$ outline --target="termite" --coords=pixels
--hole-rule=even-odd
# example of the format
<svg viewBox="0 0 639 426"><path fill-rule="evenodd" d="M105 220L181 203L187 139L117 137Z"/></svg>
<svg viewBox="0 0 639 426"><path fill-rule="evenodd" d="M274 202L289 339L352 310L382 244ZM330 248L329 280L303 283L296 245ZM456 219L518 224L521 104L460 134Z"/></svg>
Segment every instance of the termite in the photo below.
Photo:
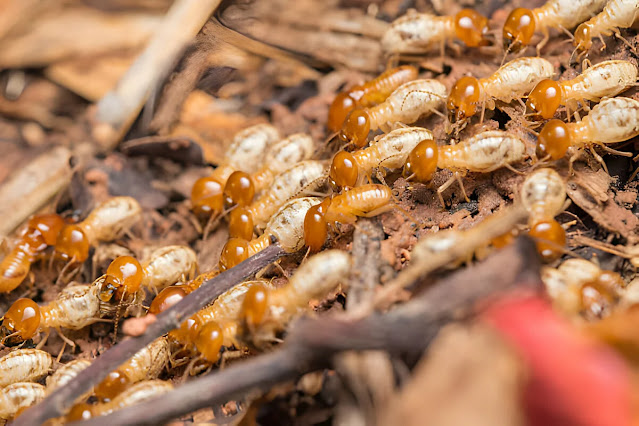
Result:
<svg viewBox="0 0 639 426"><path fill-rule="evenodd" d="M94 394L102 400L111 400L135 383L145 380L154 379L158 377L169 361L170 353L169 341L166 335L158 338L132 356L129 360L113 371L99 384L94 389Z"/></svg>
<svg viewBox="0 0 639 426"><path fill-rule="evenodd" d="M327 126L331 132L335 132L339 131L346 117L356 106L369 107L382 102L398 87L403 84L417 78L418 70L414 67L409 65L405 65L395 68L389 69L374 79L354 87L347 91L342 92L337 95L330 106L328 114Z"/></svg>
<svg viewBox="0 0 639 426"><path fill-rule="evenodd" d="M624 281L618 273L601 269L593 263L583 259L568 259L557 268L546 267L542 269L542 279L548 293L558 307L565 312L571 314L581 314L590 319L597 319L610 313L611 309L619 299L626 285Z"/></svg>
<svg viewBox="0 0 639 426"><path fill-rule="evenodd" d="M243 172L237 171L230 176L225 186L224 193L227 206L231 206L235 205L244 206L251 202L253 197L246 194L257 194L269 186L270 186L276 176L294 166L299 162L310 159L314 151L314 146L313 139L307 134L299 133L290 136L275 144L267 153L261 169L254 173L249 175ZM246 184L242 183L242 179L247 179ZM243 187L247 185L253 186L250 188Z"/></svg>
<svg viewBox="0 0 639 426"><path fill-rule="evenodd" d="M393 208L397 208L393 201L392 191L386 185L368 184L356 187L332 198L327 198L319 204L309 209L304 219L304 242L311 252L317 252L323 245L328 235L328 224L354 224L358 217L372 217L388 211Z"/></svg>
<svg viewBox="0 0 639 426"><path fill-rule="evenodd" d="M574 79L561 81L543 80L529 93L526 105L534 112L538 114L541 118L548 119L552 118L560 105L570 106L575 111L577 107L577 102L590 101L597 102L606 97L613 97L636 84L638 73L637 66L628 61L620 60L611 60L602 62L586 70L580 75Z"/></svg>
<svg viewBox="0 0 639 426"><path fill-rule="evenodd" d="M603 37L613 34L628 44L621 36L619 28L630 28L638 17L639 11L639 2L636 0L609 0L601 12L587 21L578 26L574 34L574 38L573 42L577 50L586 52L592 47L592 38L599 37L603 44L602 51L606 46Z"/></svg>
<svg viewBox="0 0 639 426"><path fill-rule="evenodd" d="M249 257L262 250L272 243L272 237L274 237L282 249L290 253L296 252L304 246L304 219L309 208L320 203L320 199L312 197L304 197L291 200L284 204L268 223L263 234L258 238L248 241L237 238L231 238L225 245L221 254L219 264L220 270L226 270L245 260Z"/></svg>
<svg viewBox="0 0 639 426"><path fill-rule="evenodd" d="M274 331L283 329L294 316L307 309L310 301L324 297L341 283L346 284L352 265L351 255L340 250L327 250L311 257L299 267L290 280L285 286L273 289L255 286L247 293L242 303L242 318L258 337L264 339L272 336Z"/></svg>
<svg viewBox="0 0 639 426"><path fill-rule="evenodd" d="M50 376L46 380L46 390L48 394L50 394L65 385L77 376L82 371L91 365L91 361L84 359L77 359L65 364L59 368Z"/></svg>
<svg viewBox="0 0 639 426"><path fill-rule="evenodd" d="M316 190L325 182L326 174L326 168L323 162L314 160L308 160L299 163L275 177L270 188L262 193L260 197L244 209L238 211L237 215L241 214L250 215L249 219L237 222L233 216L229 228L231 236L238 236L246 233L255 226L261 229L285 202L293 198Z"/></svg>
<svg viewBox="0 0 639 426"><path fill-rule="evenodd" d="M597 13L603 8L606 0L549 0L541 7L533 9L521 8L516 8L508 15L503 28L503 40L506 51L517 52L529 44L535 32L540 31L544 37L537 47L538 54L549 39L549 28L556 28L566 31L573 28Z"/></svg>
<svg viewBox="0 0 639 426"><path fill-rule="evenodd" d="M391 130L391 125L395 123L411 124L426 115L436 112L446 98L447 94L446 87L438 81L429 79L411 81L400 86L381 104L367 109L358 108L353 110L347 117L343 124L339 137L343 142L352 143L360 148L366 145L369 131L379 129L387 132Z"/></svg>
<svg viewBox="0 0 639 426"><path fill-rule="evenodd" d="M60 257L71 262L84 262L88 257L89 247L94 246L100 242L113 241L129 230L132 225L140 219L142 208L134 198L126 196L117 196L107 200L93 209L86 219L76 224L70 224L63 227L56 241L55 250Z"/></svg>
<svg viewBox="0 0 639 426"><path fill-rule="evenodd" d="M6 345L15 345L32 338L39 330L48 332L51 328L55 328L62 339L72 346L76 345L61 333L60 328L79 329L91 324L100 318L102 306L98 297L98 291L100 287L100 283L96 281L93 285L77 285L66 287L55 300L46 305L40 306L30 299L22 298L15 301L4 315L0 328L0 334L1 342ZM45 339L39 343L44 344Z"/></svg>
<svg viewBox="0 0 639 426"><path fill-rule="evenodd" d="M488 173L503 167L512 168L511 164L522 161L525 155L525 143L518 137L510 133L502 131L486 131L478 134L457 144L440 147L432 140L425 140L419 143L409 155L404 168L404 174L409 179L413 179L425 183L430 181L437 168L448 169L453 172L453 176L446 182L438 188L437 193L441 204L445 208L442 193L456 181L459 182L464 198L469 201L461 180L466 172Z"/></svg>
<svg viewBox="0 0 639 426"><path fill-rule="evenodd" d="M508 103L516 99L521 99L542 80L551 78L554 74L554 68L550 62L542 58L525 57L513 60L505 64L489 77L480 79L470 76L460 78L455 84L451 90L447 100L447 105L451 121L464 119L473 116L477 111L477 106L482 104L482 121L485 108L494 109L496 100Z"/></svg>
<svg viewBox="0 0 639 426"><path fill-rule="evenodd" d="M15 383L0 389L0 419L9 420L22 410L35 404L45 398L46 394L45 387L37 383L23 382L19 383Z"/></svg>
<svg viewBox="0 0 639 426"><path fill-rule="evenodd" d="M428 52L438 45L443 47L445 42L456 38L471 48L488 44L486 37L488 30L488 19L479 13L471 9L463 9L453 16L440 16L412 11L392 22L381 39L382 49L388 54L419 54Z"/></svg>
<svg viewBox="0 0 639 426"><path fill-rule="evenodd" d="M68 422L83 420L87 420L93 417L103 416L118 410L138 404L169 392L173 389L173 385L167 381L157 380L150 380L137 383L133 385L115 397L111 401L92 405L85 403L76 404L70 411L65 418Z"/></svg>
<svg viewBox="0 0 639 426"><path fill-rule="evenodd" d="M335 188L350 188L362 183L365 176L370 176L373 170L386 168L397 169L403 166L409 154L418 143L424 140L433 140L433 135L429 130L418 127L410 127L396 129L385 135L369 147L352 153L341 151L333 157L329 175L329 183Z"/></svg>
<svg viewBox="0 0 639 426"><path fill-rule="evenodd" d="M555 160L562 158L566 153L569 147L575 147L599 145L611 152L621 155L631 154L612 150L604 145L625 141L639 135L639 101L630 98L618 97L606 99L594 107L581 121L574 123L565 123L556 119L552 119L544 126L539 134L536 153L539 159L548 158ZM603 166L607 170L602 158L591 149L595 157Z"/></svg>
<svg viewBox="0 0 639 426"><path fill-rule="evenodd" d="M213 304L199 311L181 324L179 328L170 332L168 335L185 347L193 346L200 355L201 359L211 364L217 362L220 356L220 350L222 346L238 348L239 344L236 339L242 304L246 294L254 287L269 289L274 288L268 280L252 280L243 282L223 293L215 300Z"/></svg>
<svg viewBox="0 0 639 426"><path fill-rule="evenodd" d="M196 180L192 188L191 197L192 208L196 214L210 216L221 212L224 207L224 199L223 194L224 186L228 178L234 171L239 170L248 173L256 172L263 163L264 155L270 145L280 140L280 134L276 128L268 124L259 124L243 130L237 133L227 150L223 161L218 166L211 175Z"/></svg>
<svg viewBox="0 0 639 426"><path fill-rule="evenodd" d="M185 246L169 246L157 250L152 253L149 260L142 266L137 259L131 256L120 256L113 260L107 269L98 295L101 301L108 302L114 299L122 302L126 296L133 296L137 300L141 300L144 295L144 290L149 290L155 293L167 286L174 284L183 278L190 279L195 273L197 266L197 257L191 249Z"/></svg>
<svg viewBox="0 0 639 426"><path fill-rule="evenodd" d="M5 387L13 383L37 381L48 374L52 366L53 360L49 353L36 349L17 349L0 358L0 388Z"/></svg>
<svg viewBox="0 0 639 426"><path fill-rule="evenodd" d="M554 218L564 209L566 202L566 190L564 181L555 170L544 168L535 171L528 176L521 187L521 202L529 213L529 233L536 241L537 249L543 260L547 262L557 259L563 253L562 249L567 241L564 229Z"/></svg>
<svg viewBox="0 0 639 426"><path fill-rule="evenodd" d="M55 244L59 233L64 225L64 221L58 214L45 214L32 217L27 223L26 227L23 231L21 236L17 239L13 248L5 257L0 264L0 292L10 292L19 286L29 273L31 265L38 254L43 252L47 247Z"/></svg>

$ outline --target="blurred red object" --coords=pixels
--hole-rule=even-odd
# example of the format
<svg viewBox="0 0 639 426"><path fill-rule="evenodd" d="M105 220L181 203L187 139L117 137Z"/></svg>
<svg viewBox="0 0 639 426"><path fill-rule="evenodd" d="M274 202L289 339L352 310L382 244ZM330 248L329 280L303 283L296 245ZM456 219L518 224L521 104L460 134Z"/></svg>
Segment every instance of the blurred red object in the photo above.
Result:
<svg viewBox="0 0 639 426"><path fill-rule="evenodd" d="M483 315L520 354L528 368L529 374L526 387L523 392L523 403L530 426L623 426L632 424L631 393L632 389L629 369L621 357L611 349L600 343L587 337L568 322L556 314L546 300L536 296L504 299L490 306Z"/></svg>

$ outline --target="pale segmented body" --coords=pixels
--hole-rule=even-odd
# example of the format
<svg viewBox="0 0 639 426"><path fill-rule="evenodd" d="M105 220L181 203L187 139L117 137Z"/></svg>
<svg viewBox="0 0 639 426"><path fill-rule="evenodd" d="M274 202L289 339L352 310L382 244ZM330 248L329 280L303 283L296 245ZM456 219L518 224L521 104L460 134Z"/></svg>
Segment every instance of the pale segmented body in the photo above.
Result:
<svg viewBox="0 0 639 426"><path fill-rule="evenodd" d="M308 134L299 133L290 136L272 146L266 156L263 167L258 171L250 176L254 185L256 193L268 187L272 182L275 176L287 170L302 161L310 159L314 151L314 144L312 139Z"/></svg>
<svg viewBox="0 0 639 426"><path fill-rule="evenodd" d="M614 98L606 99L594 107L588 115L580 122L567 124L571 138L571 143L575 145L592 143L603 144L620 142L625 141L639 135L639 101L629 98L620 97Z"/></svg>
<svg viewBox="0 0 639 426"><path fill-rule="evenodd" d="M0 358L0 389L14 383L36 381L47 375L51 368L53 361L49 353L35 349L17 349Z"/></svg>
<svg viewBox="0 0 639 426"><path fill-rule="evenodd" d="M121 196L117 196L109 199L92 210L85 220L77 224L82 229L88 240L90 245L94 245L100 241L111 241L118 238L124 232L128 230L140 217L141 211L141 207L137 201L131 197Z"/></svg>
<svg viewBox="0 0 639 426"><path fill-rule="evenodd" d="M326 168L324 164L319 161L310 160L301 162L276 177L270 187L256 201L252 203L248 209L252 216L255 226L259 227L263 227L286 201L305 193L314 191L318 188L325 182L326 174Z"/></svg>
<svg viewBox="0 0 639 426"><path fill-rule="evenodd" d="M524 206L529 213L531 218L535 218L535 220L553 218L563 210L566 200L566 190L564 181L558 173L552 169L544 168L535 171L528 176L524 182L521 189L521 200Z"/></svg>
<svg viewBox="0 0 639 426"><path fill-rule="evenodd" d="M307 309L311 300L324 297L340 283L346 284L352 265L351 257L348 253L338 250L327 250L311 257L299 267L287 285L270 291L268 298L268 317L281 326L285 325L289 320L301 310Z"/></svg>
<svg viewBox="0 0 639 426"><path fill-rule="evenodd" d="M39 330L47 330L51 328L57 328L80 329L91 324L99 319L103 305L100 301L97 295L100 287L99 279L91 285L75 285L67 287L61 292L57 298L50 303L40 307L41 320Z"/></svg>
<svg viewBox="0 0 639 426"><path fill-rule="evenodd" d="M421 80L415 80L404 84L399 87L382 103L366 110L369 117L371 131L379 128L385 131L389 131L392 124L399 122L406 124L413 123L423 116L430 114L438 109L445 101L447 94L446 86L436 80L425 79Z"/></svg>
<svg viewBox="0 0 639 426"><path fill-rule="evenodd" d="M381 40L382 48L385 52L389 52L411 54L417 54L427 52L440 45L447 40L452 39L455 35L455 25L453 17L445 16L439 16L423 13L409 13L392 22L389 28L384 34Z"/></svg>
<svg viewBox="0 0 639 426"><path fill-rule="evenodd" d="M106 415L112 412L120 409L138 404L171 391L174 387L171 383L159 380L150 380L135 384L108 402L97 404L91 407L92 416L99 416Z"/></svg>
<svg viewBox="0 0 639 426"><path fill-rule="evenodd" d="M411 253L411 261L418 262L424 259L429 259L432 255L448 251L452 247L462 241L464 234L463 232L455 229L444 229L432 234L428 234L419 240L412 250Z"/></svg>
<svg viewBox="0 0 639 426"><path fill-rule="evenodd" d="M280 136L278 130L270 124L259 124L238 132L234 137L230 145L227 149L224 160L213 172L211 176L223 185L233 172L238 170L250 173L256 172L262 164L264 159L264 153L268 150L271 145L280 140Z"/></svg>
<svg viewBox="0 0 639 426"><path fill-rule="evenodd" d="M117 369L125 374L131 383L139 382L145 380L157 378L167 364L170 356L170 349L168 339L163 336L156 339L139 351Z"/></svg>
<svg viewBox="0 0 639 426"><path fill-rule="evenodd" d="M320 203L320 199L312 197L305 197L291 200L284 204L271 219L268 223L262 236L249 242L248 247L249 257L260 251L270 244L270 240L271 236L275 237L282 248L286 251L291 253L300 250L304 245L304 218L309 208Z"/></svg>
<svg viewBox="0 0 639 426"><path fill-rule="evenodd" d="M176 283L181 280L189 280L195 275L197 268L197 257L194 251L186 246L168 246L157 249L149 256L149 260L143 265L144 275L141 286L148 289L153 289L159 291L168 286Z"/></svg>
<svg viewBox="0 0 639 426"><path fill-rule="evenodd" d="M359 169L360 182L365 175L370 174L372 170L381 168L396 169L403 167L407 157L416 145L420 142L428 139L433 140L433 135L429 130L419 127L409 127L394 130L384 136L367 148L355 151L352 154Z"/></svg>
<svg viewBox="0 0 639 426"><path fill-rule="evenodd" d="M91 365L91 361L84 359L76 359L58 368L51 376L47 377L46 384L47 393L49 394L63 386L73 379L82 371Z"/></svg>
<svg viewBox="0 0 639 426"><path fill-rule="evenodd" d="M22 383L14 383L0 390L0 419L10 419L18 413L21 409L29 407L35 404L46 397L45 387L36 383Z"/></svg>
<svg viewBox="0 0 639 426"><path fill-rule="evenodd" d="M536 28L543 33L547 34L549 28L557 28L562 27L566 29L571 29L598 12L604 7L606 0L549 0L542 6L532 10L535 17Z"/></svg>
<svg viewBox="0 0 639 426"><path fill-rule="evenodd" d="M612 60L599 63L588 69L579 76L571 80L563 81L559 82L562 92L562 100L570 100L568 99L581 100L598 101L605 97L612 97L622 92L636 83L638 72L637 66L628 61L618 60Z"/></svg>
<svg viewBox="0 0 639 426"><path fill-rule="evenodd" d="M375 184L370 184L357 187L332 198L331 203L326 212L325 218L328 223L333 223L338 222L346 224L350 224L356 221L358 216L368 216L373 215L391 206L393 198L392 191L387 186Z"/></svg>
<svg viewBox="0 0 639 426"><path fill-rule="evenodd" d="M455 171L466 171L486 173L493 171L510 164L523 160L525 153L525 143L515 135L501 131L488 131L476 135L455 145L440 147L437 164L438 168L444 168Z"/></svg>
<svg viewBox="0 0 639 426"><path fill-rule="evenodd" d="M523 97L535 87L541 80L551 78L554 74L554 69L551 63L543 58L535 57L526 57L513 60L500 67L496 72L489 77L478 80L480 91L480 102L486 102L487 107L494 110L494 100L499 100L508 103L515 99L519 99Z"/></svg>
<svg viewBox="0 0 639 426"><path fill-rule="evenodd" d="M611 0L606 3L603 11L578 27L575 33L575 38L574 42L578 49L587 50L591 47L593 37L608 36L619 32L619 28L630 28L636 20L639 15L639 1L635 0Z"/></svg>

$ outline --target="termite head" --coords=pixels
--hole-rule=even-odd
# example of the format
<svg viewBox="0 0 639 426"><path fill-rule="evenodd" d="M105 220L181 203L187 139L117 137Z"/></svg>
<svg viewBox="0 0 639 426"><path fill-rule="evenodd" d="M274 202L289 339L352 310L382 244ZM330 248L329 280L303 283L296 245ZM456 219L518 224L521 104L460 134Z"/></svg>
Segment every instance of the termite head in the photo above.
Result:
<svg viewBox="0 0 639 426"><path fill-rule="evenodd" d="M132 383L131 379L129 378L127 374L119 370L111 371L104 380L94 388L94 393L96 397L103 401L111 400L129 387Z"/></svg>
<svg viewBox="0 0 639 426"><path fill-rule="evenodd" d="M563 253L563 248L566 243L566 238L565 231L557 221L553 219L537 221L530 229L529 234L535 241L538 252L544 262L551 262L559 258Z"/></svg>
<svg viewBox="0 0 639 426"><path fill-rule="evenodd" d="M516 8L510 13L505 22L503 29L503 37L504 49L513 52L517 52L530 43L535 31L536 24L534 14L530 9L522 8Z"/></svg>
<svg viewBox="0 0 639 426"><path fill-rule="evenodd" d="M570 132L568 126L563 122L557 119L552 119L543 127L539 134L536 152L537 158L541 159L550 156L551 159L556 160L561 158L564 156L571 144Z"/></svg>
<svg viewBox="0 0 639 426"><path fill-rule="evenodd" d="M599 318L609 311L615 305L619 298L618 290L622 288L625 284L619 275L610 271L604 271L597 279L586 282L582 285L579 293L581 309L586 313ZM612 283L609 279L615 280ZM622 284L621 288L618 284Z"/></svg>
<svg viewBox="0 0 639 426"><path fill-rule="evenodd" d="M538 83L528 96L526 106L543 118L548 119L552 118L554 115L561 102L562 95L560 85L555 81L549 79L545 79Z"/></svg>
<svg viewBox="0 0 639 426"><path fill-rule="evenodd" d="M207 217L222 211L224 206L224 200L223 193L224 185L212 177L204 177L197 180L192 187L191 196L192 209L196 215Z"/></svg>
<svg viewBox="0 0 639 426"><path fill-rule="evenodd" d="M75 422L79 421L88 420L94 416L93 407L91 404L85 402L81 402L74 405L70 410L65 417L65 422Z"/></svg>
<svg viewBox="0 0 639 426"><path fill-rule="evenodd" d="M78 225L70 224L64 226L60 232L56 240L55 247L56 254L66 261L83 263L88 257L89 251L89 242L83 230Z"/></svg>
<svg viewBox="0 0 639 426"><path fill-rule="evenodd" d="M310 251L314 253L320 251L324 244L328 235L328 226L325 215L331 203L331 198L326 198L320 203L309 208L305 216L304 223L304 242L309 247Z"/></svg>
<svg viewBox="0 0 639 426"><path fill-rule="evenodd" d="M221 253L219 261L219 268L222 272L235 266L248 258L248 241L240 238L230 238L224 246Z"/></svg>
<svg viewBox="0 0 639 426"><path fill-rule="evenodd" d="M459 79L452 88L447 101L447 106L451 122L469 117L475 114L477 104L479 103L480 95L480 89L478 80L474 77L466 76Z"/></svg>
<svg viewBox="0 0 639 426"><path fill-rule="evenodd" d="M33 337L37 331L40 324L41 318L40 309L38 305L30 299L22 298L15 301L12 306L8 309L3 318L0 327L0 342L7 346L13 346L21 343Z"/></svg>
<svg viewBox="0 0 639 426"><path fill-rule="evenodd" d="M257 282L248 289L242 304L241 316L243 320L250 329L253 329L262 323L268 306L268 289L261 283Z"/></svg>
<svg viewBox="0 0 639 426"><path fill-rule="evenodd" d="M332 132L336 132L340 130L347 116L356 106L356 101L346 92L339 92L330 106L328 114L327 127Z"/></svg>
<svg viewBox="0 0 639 426"><path fill-rule="evenodd" d="M251 212L245 207L238 206L230 212L229 219L229 235L233 238L240 238L248 241L252 239L254 224Z"/></svg>
<svg viewBox="0 0 639 426"><path fill-rule="evenodd" d="M343 124L342 129L339 134L339 137L342 142L348 143L352 143L360 148L366 145L368 134L370 130L370 119L368 114L364 109L358 108L352 111L347 117Z"/></svg>
<svg viewBox="0 0 639 426"><path fill-rule="evenodd" d="M121 300L124 294L133 294L137 292L144 277L144 272L142 267L136 259L130 256L120 256L112 261L107 269L104 281L98 293L100 300L104 302L110 302L115 295L116 300Z"/></svg>
<svg viewBox="0 0 639 426"><path fill-rule="evenodd" d="M329 175L329 183L333 189L337 191L342 188L351 188L356 185L359 174L358 165L351 153L344 151L339 151L334 157L331 164Z"/></svg>
<svg viewBox="0 0 639 426"><path fill-rule="evenodd" d="M472 9L463 9L455 15L455 31L456 37L463 41L467 46L472 47L483 45L487 45L488 41L485 37L488 32L488 19Z"/></svg>
<svg viewBox="0 0 639 426"><path fill-rule="evenodd" d="M152 314L157 315L166 310L180 301L185 297L186 297L187 293L182 286L171 286L162 290L154 299L151 304L149 308L148 313Z"/></svg>
<svg viewBox="0 0 639 426"><path fill-rule="evenodd" d="M28 222L27 226L28 230L27 232L32 232L34 231L39 232L46 244L51 246L56 244L58 236L64 225L64 220L58 214L44 214L32 217Z"/></svg>
<svg viewBox="0 0 639 426"><path fill-rule="evenodd" d="M438 148L436 142L431 139L427 139L420 142L410 153L405 164L403 174L407 178L411 176L416 180L423 183L428 182L432 179L432 175L437 170L438 154Z"/></svg>
<svg viewBox="0 0 639 426"><path fill-rule="evenodd" d="M592 26L593 25L586 22L579 25L576 30L574 34L574 38L573 43L576 48L581 51L586 51L590 49L592 45L592 38L591 34Z"/></svg>
<svg viewBox="0 0 639 426"><path fill-rule="evenodd" d="M234 171L229 177L224 188L224 198L226 207L231 207L236 205L241 206L246 206L252 202L255 192L255 188L249 174L241 171Z"/></svg>
<svg viewBox="0 0 639 426"><path fill-rule="evenodd" d="M194 342L197 350L207 362L214 363L219 359L220 353L223 343L223 331L219 324L215 321L211 321L207 323L200 329Z"/></svg>

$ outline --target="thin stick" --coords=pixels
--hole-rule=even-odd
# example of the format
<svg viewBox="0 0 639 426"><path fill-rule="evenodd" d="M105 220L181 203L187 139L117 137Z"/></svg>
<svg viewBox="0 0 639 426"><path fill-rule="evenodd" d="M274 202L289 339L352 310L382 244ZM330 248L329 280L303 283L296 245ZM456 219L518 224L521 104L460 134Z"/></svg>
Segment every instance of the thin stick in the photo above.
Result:
<svg viewBox="0 0 639 426"><path fill-rule="evenodd" d="M98 122L94 130L94 136L101 144L104 151L112 150L130 127L153 91L174 65L186 47L198 33L222 0L177 0L171 7L153 38L148 45L121 79L114 90L108 93L99 101L95 118Z"/></svg>
<svg viewBox="0 0 639 426"><path fill-rule="evenodd" d="M464 237L460 243L452 246L449 250L435 254L428 258L410 264L392 281L380 289L376 297L376 307L386 306L388 300L393 300L392 296L402 289L414 283L420 278L448 264L471 255L478 248L487 243L492 239L504 234L527 217L528 213L520 203L510 207L506 208L486 219L470 230L466 231Z"/></svg>
<svg viewBox="0 0 639 426"><path fill-rule="evenodd" d="M88 368L80 373L77 377L35 406L29 409L25 413L15 420L14 425L27 425L42 424L45 420L62 415L66 409L80 396L97 384L110 372L158 337L177 327L188 317L207 305L221 294L276 260L286 254L278 244L274 244L240 264L203 283L201 287L186 297L168 310L158 316L156 321L149 326L143 335L125 340L110 349L102 355Z"/></svg>
<svg viewBox="0 0 639 426"><path fill-rule="evenodd" d="M335 318L303 319L294 324L286 341L280 350L244 361L204 377L193 380L169 393L144 403L78 424L96 426L160 424L172 418L206 407L217 405L266 391L275 384L295 379L306 373L330 366L334 354L348 350L386 350L395 354L409 353L419 354L427 347L442 327L452 321L470 317L482 308L478 301L514 290L525 291L540 291L542 286L539 274L539 263L534 244L528 238L520 238L515 244L497 253L482 263L460 271L441 281L409 302L386 314L377 313L361 319Z"/></svg>

